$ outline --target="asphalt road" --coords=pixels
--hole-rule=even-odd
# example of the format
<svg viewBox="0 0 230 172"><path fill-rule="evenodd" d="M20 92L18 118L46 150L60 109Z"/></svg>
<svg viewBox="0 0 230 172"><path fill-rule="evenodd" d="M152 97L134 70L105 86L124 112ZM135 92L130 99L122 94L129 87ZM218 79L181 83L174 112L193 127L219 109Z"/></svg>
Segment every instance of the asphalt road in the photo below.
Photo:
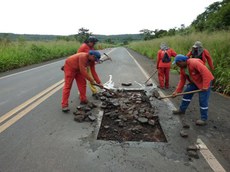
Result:
<svg viewBox="0 0 230 172"><path fill-rule="evenodd" d="M63 72L59 69L64 62L64 58L62 60L20 71L1 74L0 83L0 172L28 172L32 171L39 172L72 172L89 172L93 171L104 172L133 171L131 172L148 171L208 171L230 171L229 163L218 150L205 148L200 150L199 155L199 159L189 158L187 154L186 147L200 139L205 145L209 145L210 138L206 135L197 135L196 129L190 128L191 136L187 139L181 138L179 134L182 126L179 116L171 116L171 110L176 107L169 101L155 101L160 117L160 122L167 138L167 143L133 142L125 142L121 143L113 141L103 141L95 139L100 126L100 119L93 123L78 123L73 120L73 112L79 104L78 93L75 82L72 88L70 100L71 113L65 114L61 113L61 100L63 77ZM105 52L112 57L113 61L107 61L101 64L97 65L96 69L103 83L108 82L110 74L116 88L121 87L121 83L133 82L132 88L140 88L140 84L144 83L149 75L152 63L145 61L138 61L143 57L132 51L129 52L124 48L102 50L101 53ZM92 98L89 88L87 94L89 101L100 103ZM206 152L212 152L211 162L204 154L211 155Z"/></svg>

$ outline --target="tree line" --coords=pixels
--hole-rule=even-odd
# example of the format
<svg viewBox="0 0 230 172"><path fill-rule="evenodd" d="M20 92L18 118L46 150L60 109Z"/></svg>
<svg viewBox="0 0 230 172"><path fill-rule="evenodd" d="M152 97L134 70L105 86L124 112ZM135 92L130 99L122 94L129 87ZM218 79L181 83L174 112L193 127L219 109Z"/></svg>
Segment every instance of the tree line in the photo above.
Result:
<svg viewBox="0 0 230 172"><path fill-rule="evenodd" d="M192 22L190 26L186 27L183 23L179 28L173 28L168 30L158 29L153 30L145 29L140 30L140 33L142 33L144 38L144 40L149 40L166 36L173 36L178 34L183 35L190 34L194 32L201 32L205 31L212 32L214 31L229 30L230 26L230 0L224 0L220 2L215 2L207 7L205 11L202 14L198 15L196 19Z"/></svg>

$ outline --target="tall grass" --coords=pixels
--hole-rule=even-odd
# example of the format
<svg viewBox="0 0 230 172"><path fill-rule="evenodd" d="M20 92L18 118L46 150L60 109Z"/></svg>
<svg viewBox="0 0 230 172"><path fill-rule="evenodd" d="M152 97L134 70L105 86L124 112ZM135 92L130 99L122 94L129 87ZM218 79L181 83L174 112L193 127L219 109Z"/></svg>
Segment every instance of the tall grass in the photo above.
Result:
<svg viewBox="0 0 230 172"><path fill-rule="evenodd" d="M68 41L70 42L64 41L60 41L42 42L38 41L34 42L26 41L22 41L20 42L0 42L0 72L2 72L13 69L21 67L32 64L34 64L50 60L61 57L65 57L65 56L76 53L76 52L80 45L81 44L75 41Z"/></svg>
<svg viewBox="0 0 230 172"><path fill-rule="evenodd" d="M169 46L175 50L178 54L182 54L186 55L191 48L194 42L198 40L202 42L204 47L209 51L212 57L215 69L213 72L215 78L214 89L220 92L225 94L230 95L230 31L219 31L221 32L203 33L193 33L189 35L178 35L171 37L166 37L152 40L148 41L133 42L128 45L128 47L148 57L156 60L157 52L159 48L161 42L167 42Z"/></svg>

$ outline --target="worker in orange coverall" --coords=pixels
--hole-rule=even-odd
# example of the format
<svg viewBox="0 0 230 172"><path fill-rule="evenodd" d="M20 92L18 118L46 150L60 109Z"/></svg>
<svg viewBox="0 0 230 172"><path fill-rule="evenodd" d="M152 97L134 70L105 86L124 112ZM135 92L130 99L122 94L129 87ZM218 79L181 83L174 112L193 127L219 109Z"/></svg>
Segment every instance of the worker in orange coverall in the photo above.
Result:
<svg viewBox="0 0 230 172"><path fill-rule="evenodd" d="M186 92L200 89L203 90L199 93L200 115L200 119L196 121L196 125L200 125L201 126L206 125L206 122L208 118L208 102L211 90L211 85L214 78L214 77L202 60L194 58L189 58L186 56L180 54L176 56L173 65L175 62L177 66L180 67L180 80L176 89L173 94L174 97L183 90L183 89L187 79L189 82L186 87L184 92ZM175 110L174 109L173 114L185 114L185 112L189 105L193 96L193 94L185 94L182 99L179 110Z"/></svg>
<svg viewBox="0 0 230 172"><path fill-rule="evenodd" d="M171 64L171 59L172 55L174 58L177 54L173 49L169 48L167 44L165 43L161 43L160 48L160 49L157 54L157 65L158 75L159 85L158 87L162 89L166 88L167 90L169 87L169 75Z"/></svg>
<svg viewBox="0 0 230 172"><path fill-rule="evenodd" d="M186 56L190 58L197 58L201 59L205 64L206 62L207 61L211 70L215 70L214 69L213 61L208 50L203 48L202 43L200 41L196 41L192 47L192 50L188 52Z"/></svg>
<svg viewBox="0 0 230 172"><path fill-rule="evenodd" d="M79 48L77 52L78 53L84 52L87 53L91 50L95 50L94 49L95 44L99 41L98 40L97 38L93 36L88 36L90 37L86 40L84 42ZM92 95L96 97L97 92L97 88L89 82L89 85L92 92ZM92 77L92 75L91 71L89 67L87 67L87 71L88 75Z"/></svg>
<svg viewBox="0 0 230 172"><path fill-rule="evenodd" d="M104 87L103 86L100 79L97 74L95 68L95 62L99 61L101 57L100 53L99 52L94 50L90 50L89 53L78 53L71 56L66 59L64 67L65 83L64 83L62 99L62 110L63 112L67 112L70 110L68 106L68 101L73 81L75 78L77 85L78 89L80 93L80 104L87 104L88 102L86 95L86 79L92 83L90 84L94 84L96 83L100 85L102 89ZM86 69L89 65L93 77L89 76Z"/></svg>

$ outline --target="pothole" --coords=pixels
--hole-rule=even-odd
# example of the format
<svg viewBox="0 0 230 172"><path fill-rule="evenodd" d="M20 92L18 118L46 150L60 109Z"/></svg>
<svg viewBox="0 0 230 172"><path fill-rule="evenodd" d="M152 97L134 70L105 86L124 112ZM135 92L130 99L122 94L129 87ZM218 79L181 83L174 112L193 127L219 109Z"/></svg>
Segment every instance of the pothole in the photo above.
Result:
<svg viewBox="0 0 230 172"><path fill-rule="evenodd" d="M159 116L155 112L156 107L152 106L148 97L143 90L124 90L119 92L115 95L111 94L112 93L104 92L100 93L99 97L102 102L101 107L103 110L103 115L100 127L97 138L97 140L112 140L121 142L128 141L158 142L168 142L161 127L159 120Z"/></svg>

